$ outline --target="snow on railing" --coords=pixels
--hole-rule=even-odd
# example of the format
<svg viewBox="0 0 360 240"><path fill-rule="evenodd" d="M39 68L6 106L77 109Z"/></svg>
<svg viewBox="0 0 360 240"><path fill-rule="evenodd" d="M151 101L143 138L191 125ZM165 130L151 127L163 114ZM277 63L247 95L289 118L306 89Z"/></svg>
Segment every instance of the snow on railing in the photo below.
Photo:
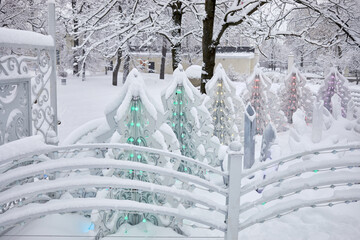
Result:
<svg viewBox="0 0 360 240"><path fill-rule="evenodd" d="M0 28L0 88L4 89L0 95L5 101L0 100L0 104L2 108L1 120L5 123L0 129L0 145L7 143L26 136L37 135L42 135L48 144L57 144L57 112L56 79L55 31L55 3L49 3L49 17L48 22L50 35L44 35L37 33L27 31L3 28ZM14 51L20 55L13 55Z"/></svg>
<svg viewBox="0 0 360 240"><path fill-rule="evenodd" d="M281 188L271 188L270 190L262 192L262 197L252 202L241 205L240 212L244 212L256 206L263 205L274 200L282 199L293 194L297 194L304 190L312 189L317 190L321 188L333 188L341 186L352 186L353 184L360 183L360 174L358 173L339 172L330 174L326 173L314 176L310 179L294 179L290 181L286 182L282 184Z"/></svg>
<svg viewBox="0 0 360 240"><path fill-rule="evenodd" d="M217 229L221 231L226 231L226 226L223 221L209 217L207 212L204 211L204 215L198 214L193 214L191 209L187 210L153 205L149 204L126 200L102 199L86 198L88 199L72 199L52 200L45 204L31 204L7 212L1 215L0 222L1 227L0 232L6 227L28 220L55 213L67 213L77 211L77 212L84 211L90 211L94 209L101 210L119 210L137 212L145 212L154 213L167 216L173 216L182 219L186 219L206 225L213 229Z"/></svg>
<svg viewBox="0 0 360 240"><path fill-rule="evenodd" d="M299 159L308 156L315 155L333 153L331 154L336 154L340 152L349 152L356 150L360 150L360 144L353 144L349 145L335 146L316 149L311 150L299 153L297 153L284 157L264 163L264 162L257 161L257 164L256 164L250 169L244 171L242 175L242 177L248 177L261 170L263 171L272 167L273 167L284 164L284 163Z"/></svg>
<svg viewBox="0 0 360 240"><path fill-rule="evenodd" d="M30 199L39 195L57 191L74 190L82 188L100 188L107 189L111 188L138 189L138 190L155 192L182 198L184 200L198 203L221 213L225 214L227 210L225 206L213 201L213 200L204 198L202 195L195 193L191 193L187 191L170 187L134 180L94 176L83 176L85 177L73 178L62 178L51 181L39 181L16 186L3 192L0 196L0 206L14 200L12 199Z"/></svg>
<svg viewBox="0 0 360 240"><path fill-rule="evenodd" d="M331 207L339 203L344 203L348 204L348 203L360 201L360 189L350 189L352 190L335 191L333 195L329 197L317 199L307 200L294 200L286 202L287 203L282 202L282 203L262 211L252 216L248 219L241 223L239 229L240 231L257 223L261 223L275 218L279 218L289 213L298 211L301 208L310 207L314 208L322 205L326 206Z"/></svg>
<svg viewBox="0 0 360 240"><path fill-rule="evenodd" d="M9 184L19 182L24 183L28 181L33 181L35 176L41 178L42 180L45 173L47 177L51 177L51 174L54 174L54 178L56 178L55 174L61 171L83 169L92 169L115 168L119 169L143 171L156 173L168 177L175 178L184 182L191 182L207 188L210 191L214 191L227 196L227 190L221 187L211 183L209 181L196 176L174 170L142 163L127 161L123 161L108 159L99 160L98 158L86 157L87 158L75 159L56 159L56 161L48 161L16 168L6 172L0 175L0 191L7 189Z"/></svg>
<svg viewBox="0 0 360 240"><path fill-rule="evenodd" d="M309 172L318 172L323 170L326 171L333 171L337 168L351 168L355 166L360 166L359 156L354 156L353 158L349 158L343 159L340 162L339 159L326 160L322 162L308 162L298 163L291 166L284 171L275 172L264 179L259 180L248 184L242 187L241 191L242 195L243 195L257 189L265 187L273 183L280 182L280 183L287 179L295 177L299 177L302 173Z"/></svg>
<svg viewBox="0 0 360 240"><path fill-rule="evenodd" d="M228 174L208 165L183 156L161 150L127 144L114 144L88 144L65 146L41 146L33 151L28 149L17 156L11 152L0 159L1 168L0 183L0 203L3 207L0 224L5 231L9 226L31 218L57 212L86 211L94 209L107 210L111 204L117 209L127 212L133 211L141 213L150 212L187 219L225 232L225 239L236 239L239 231L256 224L291 213L305 207L332 206L336 204L356 202L360 200L359 184L360 174L359 144L322 148L295 154L268 162L259 163L251 169L243 171L241 147L239 143L230 144ZM54 197L51 193L57 192L61 193L70 192L83 199L88 196L80 194L89 191L107 192L113 189L131 189L176 198L179 203L193 203L197 210L192 212L192 208L181 212L175 207L163 207L148 203L131 202L134 209L128 206L127 201L99 198L86 198L83 206L75 206L76 209L66 208L66 204L79 200L56 200L61 194ZM110 168L137 174L142 172L163 177L164 184L157 182L126 179L105 174ZM306 190L342 188L347 190L337 190L333 196L322 198L313 197L306 200L287 198L301 193ZM146 164L138 162L126 161L128 153L154 154L167 161L166 164ZM177 171L176 167L179 162L196 165L205 175L193 174ZM214 174L227 179L228 187L220 186L211 182L206 173ZM241 203L240 198L256 190L261 195L256 201ZM226 203L221 204L212 200L211 192L227 197ZM211 222L199 215L199 210L212 215L216 222ZM118 160L107 158L114 152L124 152ZM251 215L249 210L260 207L264 210ZM177 182L186 188L180 188L165 183ZM201 189L202 194L192 192L197 188ZM76 175L78 172L90 174L90 176ZM243 220L239 222L239 212ZM105 176L91 176L100 174Z"/></svg>
<svg viewBox="0 0 360 240"><path fill-rule="evenodd" d="M158 149L151 148L133 145L131 144L107 143L99 143L95 144L81 144L65 146L55 146L43 145L43 147L40 147L33 151L28 151L18 155L12 156L10 151L7 150L7 146L4 146L4 150L0 149L0 154L2 151L5 157L0 158L0 165L8 164L8 168L9 167L15 164L28 161L34 157L37 161L41 161L38 157L45 154L47 155L50 154L57 158L64 157L68 158L71 157L76 157L79 153L84 152L95 152L97 157L103 157L111 150L134 151L144 153L148 153L161 155L162 157L166 157L170 158L174 161L180 161L197 166L202 171L206 174L211 173L217 174L223 177L228 177L228 173L217 169L211 166L188 157L180 155L170 152ZM45 155L44 161L48 159Z"/></svg>
<svg viewBox="0 0 360 240"><path fill-rule="evenodd" d="M242 180L247 183L241 187L241 197L255 190L260 194L261 197L252 202L241 203L240 211L245 219L240 224L240 231L254 224L259 223L288 214L304 207L316 207L320 205L332 207L334 204L356 202L360 199L360 189L356 187L360 185L360 161L359 156L360 144L349 145L315 149L310 151L295 154L265 163L259 163L251 169L242 173ZM287 197L300 194L305 190L345 188L349 190L336 193L335 195L325 198L317 198L315 194L311 199L287 199ZM260 212L256 214L248 215L247 211L258 207L262 208ZM303 174L307 176L302 177Z"/></svg>
<svg viewBox="0 0 360 240"><path fill-rule="evenodd" d="M224 178L229 178L229 174L206 164L187 157L162 150L128 144L83 144L67 146L55 146L45 145L39 137L31 137L6 144L0 148L0 153L4 153L0 159L0 204L2 208L0 212L1 219L8 219L0 222L0 234L13 225L31 218L58 212L73 212L64 204L60 203L53 205L54 199L58 199L63 194L67 192L84 200L85 205L80 207L77 211L88 211L93 209L108 210L110 205L104 204L110 199L98 198L96 193L107 192L111 193L113 189L126 189L138 192L148 192L152 194L154 199L156 194L160 194L168 200L171 207L160 207L150 202L140 203L131 200L132 208L121 204L128 201L117 200L114 210L118 209L126 213L136 212L141 213L154 213L171 217L172 216L190 220L196 223L204 224L212 229L226 230L225 220L228 215L228 207L224 204L220 204L212 200L212 194L219 194L228 198L228 191L226 187L215 184L208 180L208 174L214 174ZM145 163L129 161L127 156L132 153L153 156L165 160L166 164ZM107 173L112 170L138 175L146 174L151 177L148 182L135 178L131 179L125 179L121 175L114 178ZM185 164L190 164L204 174L194 174L187 172L180 172L177 168L179 162ZM34 149L26 148L17 155L14 150L25 142L33 141L38 143ZM196 207L196 211L186 210L180 213L176 206L180 204ZM91 208L85 206L88 201L102 201L104 205ZM208 217L204 220L203 215L209 215L213 215L213 219L218 219L218 223L211 222ZM124 152L118 159L108 158L114 153ZM30 210L39 203L39 209L44 209L42 213L37 214L35 210ZM203 193L201 194L192 191L197 188ZM207 213L199 215L199 210ZM83 172L89 176L82 176ZM194 223L192 227L198 227Z"/></svg>

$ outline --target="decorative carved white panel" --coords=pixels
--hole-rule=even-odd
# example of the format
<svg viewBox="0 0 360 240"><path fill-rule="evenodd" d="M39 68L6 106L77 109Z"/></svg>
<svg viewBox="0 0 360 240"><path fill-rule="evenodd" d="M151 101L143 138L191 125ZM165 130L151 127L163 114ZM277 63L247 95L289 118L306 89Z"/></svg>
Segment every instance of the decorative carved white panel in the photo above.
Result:
<svg viewBox="0 0 360 240"><path fill-rule="evenodd" d="M31 114L30 105L31 107L30 98L30 78L18 78L20 79L4 80L0 80L0 145L12 141L16 140L23 137L31 135Z"/></svg>
<svg viewBox="0 0 360 240"><path fill-rule="evenodd" d="M0 145L27 136L41 134L46 139L55 132L56 136L56 112L50 100L51 96L50 92L51 84L50 80L53 69L51 62L50 50L46 49L34 49L23 53L23 55L6 55L0 58Z"/></svg>

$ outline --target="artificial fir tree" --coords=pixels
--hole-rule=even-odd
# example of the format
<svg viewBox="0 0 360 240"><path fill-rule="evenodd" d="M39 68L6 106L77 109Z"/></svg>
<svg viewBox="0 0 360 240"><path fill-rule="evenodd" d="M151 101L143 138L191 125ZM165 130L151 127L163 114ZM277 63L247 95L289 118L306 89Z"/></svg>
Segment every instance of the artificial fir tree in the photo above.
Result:
<svg viewBox="0 0 360 240"><path fill-rule="evenodd" d="M213 120L214 129L213 134L215 136L219 139L221 144L229 145L233 141L240 141L239 130L243 132L243 118L244 106L243 102L236 94L236 88L226 74L221 64L219 64L216 69L213 77L206 85L206 91L209 97L210 97L210 101L207 103L209 111Z"/></svg>
<svg viewBox="0 0 360 240"><path fill-rule="evenodd" d="M313 106L314 98L311 93L310 89L305 86L306 82L306 78L295 68L293 68L290 74L289 74L284 82L284 86L280 90L280 94L282 101L282 110L285 114L288 124L293 122L292 118L294 111L295 113L299 107L305 112L305 118L306 122L312 122L312 110Z"/></svg>
<svg viewBox="0 0 360 240"><path fill-rule="evenodd" d="M331 101L332 98L335 94L338 95L341 100L341 115L344 117L348 116L347 115L347 108L348 104L351 99L350 90L349 92L347 80L342 74L340 74L336 68L332 68L330 72L325 78L324 84L319 90L319 94L321 98L324 102L324 106L331 114L333 110L333 107Z"/></svg>
<svg viewBox="0 0 360 240"><path fill-rule="evenodd" d="M180 144L180 150L182 155L202 161L206 158L209 164L216 165L220 164L216 160L217 151L219 147L218 140L216 137L211 137L213 131L213 127L210 118L210 114L204 104L210 99L206 96L201 94L190 82L185 73L181 64L178 67L174 72L174 80L162 94L162 100L165 110L165 117L167 122L174 132ZM192 167L185 164L181 164L178 169L181 171L192 173L193 169Z"/></svg>
<svg viewBox="0 0 360 240"><path fill-rule="evenodd" d="M129 74L126 82L122 90L115 101L106 108L106 117L110 130L107 132L111 134L108 142L124 143L167 150L169 145L171 149L175 149L179 146L175 136L172 132L170 127L162 121L163 111L160 107L153 104L154 102L144 88L145 84L137 70L133 69ZM124 224L134 225L143 222L149 221L156 225L162 225L162 220L155 214L147 214L129 213L111 210L93 214L92 219L94 219L95 225L97 231L106 231L106 234L116 232L119 227ZM129 200L159 205L165 204L166 197L163 195L146 191L139 191L135 189L108 189L106 190L100 190L97 194L97 198L112 198L124 200ZM165 166L166 160L163 156L151 155L141 151L131 150L123 150L113 149L113 151L108 153L107 157L122 160L126 160L159 166ZM160 184L164 181L154 174L149 174L145 171L137 170L107 169L109 170L103 170L101 174L105 176L122 178L131 180ZM166 185L171 185L171 182L167 182ZM169 226L175 228L179 228L176 226Z"/></svg>
<svg viewBox="0 0 360 240"><path fill-rule="evenodd" d="M273 123L277 130L283 130L284 126L284 115L279 111L280 109L278 102L277 96L270 90L271 84L271 80L263 74L263 72L257 67L255 67L254 72L246 81L248 92L245 96L246 102L250 102L256 113L256 134L262 134L266 126L271 122Z"/></svg>

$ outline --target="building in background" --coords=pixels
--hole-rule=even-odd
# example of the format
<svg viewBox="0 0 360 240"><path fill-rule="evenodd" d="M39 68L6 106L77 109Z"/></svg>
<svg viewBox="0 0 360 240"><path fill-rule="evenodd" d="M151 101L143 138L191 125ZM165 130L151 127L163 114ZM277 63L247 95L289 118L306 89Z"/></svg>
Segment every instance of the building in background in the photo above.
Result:
<svg viewBox="0 0 360 240"><path fill-rule="evenodd" d="M249 74L253 71L254 67L258 61L258 55L253 47L235 47L225 46L223 47L218 47L216 57L216 64L221 63L227 73L228 72L235 74ZM131 69L135 67L141 72L159 73L161 65L161 51L159 50L134 47L131 47L131 60L130 65ZM202 53L190 53L184 52L182 55L182 59L181 63L185 69L192 65L201 65L202 59ZM167 51L166 59L165 74L173 74L171 52ZM123 66L123 61L121 62L120 70ZM114 63L115 59L113 59Z"/></svg>

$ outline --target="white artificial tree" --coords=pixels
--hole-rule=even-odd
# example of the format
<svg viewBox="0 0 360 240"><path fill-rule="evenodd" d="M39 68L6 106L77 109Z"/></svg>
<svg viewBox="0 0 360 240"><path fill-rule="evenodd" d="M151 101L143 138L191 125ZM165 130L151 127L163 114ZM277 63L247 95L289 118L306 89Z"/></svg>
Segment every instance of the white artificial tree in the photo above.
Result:
<svg viewBox="0 0 360 240"><path fill-rule="evenodd" d="M215 136L219 139L221 144L228 145L233 141L239 141L240 139L239 133L243 131L244 106L243 102L236 94L236 89L234 85L231 81L226 74L224 69L220 63L216 69L214 75L210 81L206 85L206 90L207 94L210 98L207 104L210 113L213 120L214 129L213 134Z"/></svg>
<svg viewBox="0 0 360 240"><path fill-rule="evenodd" d="M297 68L294 67L291 72L286 78L283 85L281 89L280 87L281 107L282 111L284 112L287 119L288 123L292 123L293 121L292 117L294 112L296 112L298 108L302 109L304 111L305 115L306 122L312 122L312 114L314 98L311 93L310 89L306 85L306 78L299 72Z"/></svg>
<svg viewBox="0 0 360 240"><path fill-rule="evenodd" d="M284 115L281 113L278 99L276 95L270 90L271 86L271 80L263 74L263 72L256 66L253 73L246 81L248 92L244 97L246 102L249 102L254 109L256 113L256 134L262 134L266 126L271 122L277 130L284 130Z"/></svg>
<svg viewBox="0 0 360 240"><path fill-rule="evenodd" d="M180 144L180 150L182 155L196 159L200 161L207 160L210 165L218 165L217 153L219 146L219 142L216 137L212 137L213 127L210 114L205 106L206 102L210 99L206 96L201 94L191 83L187 77L181 63L174 72L174 79L162 94L162 100L165 110L165 119L174 132ZM180 164L179 169L180 171L191 172L194 170L185 164Z"/></svg>
<svg viewBox="0 0 360 240"><path fill-rule="evenodd" d="M343 117L347 117L347 109L349 102L351 98L350 92L348 88L348 82L346 78L341 74L339 72L336 68L332 68L329 73L325 78L324 84L319 90L319 94L321 98L324 102L324 107L327 108L330 113L334 112L333 111L333 106L331 100L334 95L338 95L341 101L341 114Z"/></svg>

